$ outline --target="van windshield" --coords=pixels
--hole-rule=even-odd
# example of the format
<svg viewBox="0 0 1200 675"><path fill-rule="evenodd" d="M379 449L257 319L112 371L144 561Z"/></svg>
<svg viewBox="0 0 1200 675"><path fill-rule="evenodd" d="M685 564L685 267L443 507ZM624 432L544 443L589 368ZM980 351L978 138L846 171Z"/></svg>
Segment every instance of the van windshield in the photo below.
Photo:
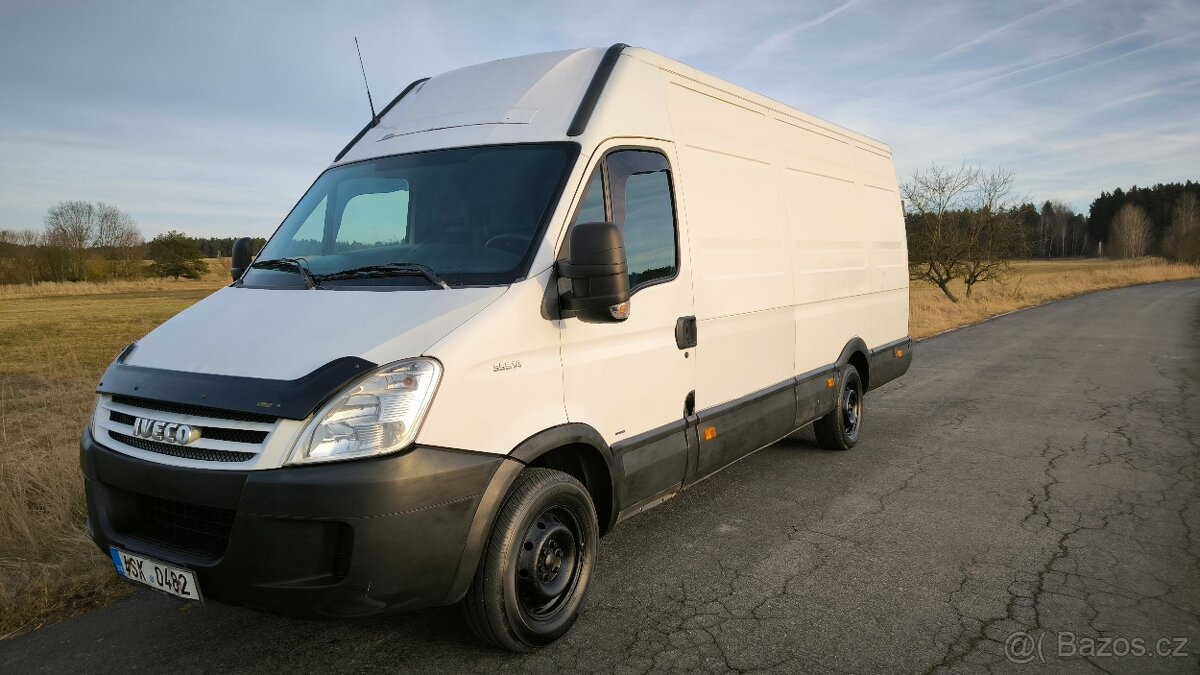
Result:
<svg viewBox="0 0 1200 675"><path fill-rule="evenodd" d="M342 288L346 287L425 288L460 285L491 285L512 283L524 275L578 148L574 143L555 143L473 147L432 151L369 160L330 169L319 178L291 212L242 278L242 286Z"/></svg>

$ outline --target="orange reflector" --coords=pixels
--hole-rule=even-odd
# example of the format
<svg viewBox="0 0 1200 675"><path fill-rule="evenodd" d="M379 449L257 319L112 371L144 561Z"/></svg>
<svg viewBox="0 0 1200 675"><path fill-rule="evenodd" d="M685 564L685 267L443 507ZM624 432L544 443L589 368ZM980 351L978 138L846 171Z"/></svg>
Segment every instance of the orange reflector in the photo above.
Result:
<svg viewBox="0 0 1200 675"><path fill-rule="evenodd" d="M717 435L717 431L715 427L709 427L704 430L703 435L705 440L710 440L714 439Z"/></svg>
<svg viewBox="0 0 1200 675"><path fill-rule="evenodd" d="M902 358L904 354L903 350L898 348L895 351L895 357L898 358Z"/></svg>
<svg viewBox="0 0 1200 675"><path fill-rule="evenodd" d="M835 384L835 378L830 377L832 378L827 378L826 382L825 383L827 388L833 388Z"/></svg>

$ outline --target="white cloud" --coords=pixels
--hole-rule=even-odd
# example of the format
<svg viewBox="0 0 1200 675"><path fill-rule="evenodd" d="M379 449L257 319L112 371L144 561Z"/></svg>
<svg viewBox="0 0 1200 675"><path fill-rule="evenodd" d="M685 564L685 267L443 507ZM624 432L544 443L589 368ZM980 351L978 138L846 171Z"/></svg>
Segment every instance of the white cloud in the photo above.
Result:
<svg viewBox="0 0 1200 675"><path fill-rule="evenodd" d="M734 69L736 71L744 70L749 67L760 66L768 62L780 53L789 48L801 33L821 25L840 15L859 4L861 0L848 0L824 12L770 35L752 48Z"/></svg>
<svg viewBox="0 0 1200 675"><path fill-rule="evenodd" d="M148 233L174 228L224 235L268 232L348 138L365 122L367 113L351 37L358 34L377 103L382 103L415 78L469 64L522 53L625 42L654 49L891 144L901 175L931 162L1005 165L1017 171L1020 188L1039 198L1062 198L1083 209L1101 189L1195 177L1200 144L1191 126L1200 103L1200 4L1192 0L1126 0L892 3L863 0L746 3L613 0L602 7L579 0L503 5L479 2L351 2L337 5L217 2L201 9L147 1L115 3L6 3L0 6L0 88L0 227L38 226L47 206L64 199L104 199L132 212Z"/></svg>

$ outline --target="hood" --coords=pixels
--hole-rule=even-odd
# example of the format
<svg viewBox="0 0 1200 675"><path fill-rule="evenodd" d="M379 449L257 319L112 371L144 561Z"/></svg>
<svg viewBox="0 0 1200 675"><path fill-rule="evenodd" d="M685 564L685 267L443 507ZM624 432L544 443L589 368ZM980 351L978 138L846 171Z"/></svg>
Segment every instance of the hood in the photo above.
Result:
<svg viewBox="0 0 1200 675"><path fill-rule="evenodd" d="M129 365L189 372L289 380L299 378L335 359L354 355L381 365L419 354L502 295L508 287L472 288L419 291L357 291L253 289L225 287L177 315L141 339L125 361Z"/></svg>

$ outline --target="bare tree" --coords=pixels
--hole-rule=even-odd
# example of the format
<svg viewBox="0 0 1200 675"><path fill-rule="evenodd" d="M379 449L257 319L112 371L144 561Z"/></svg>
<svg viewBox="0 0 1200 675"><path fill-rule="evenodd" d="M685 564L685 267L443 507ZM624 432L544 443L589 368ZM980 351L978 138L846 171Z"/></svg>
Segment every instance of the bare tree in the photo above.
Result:
<svg viewBox="0 0 1200 675"><path fill-rule="evenodd" d="M18 283L27 283L32 285L36 282L40 266L36 255L40 240L40 235L31 228L21 230L0 230L0 243L4 244L11 264L7 265L6 277Z"/></svg>
<svg viewBox="0 0 1200 675"><path fill-rule="evenodd" d="M962 278L969 298L976 283L1000 279L1008 269L1010 258L1025 251L1025 232L1011 195L1015 173L1001 169L987 171L963 165L956 169L935 166L915 173L912 179L900 187L909 209L907 216L911 277L935 284L953 302L959 301L949 286L953 280Z"/></svg>
<svg viewBox="0 0 1200 675"><path fill-rule="evenodd" d="M953 302L959 301L948 285L955 279L961 277L967 244L961 235L961 229L953 212L965 208L980 174L979 170L963 165L955 169L934 165L914 173L911 180L901 185L901 193L910 212L908 232L911 275L913 279L927 281L934 284Z"/></svg>
<svg viewBox="0 0 1200 675"><path fill-rule="evenodd" d="M995 230L1003 216L984 210L961 213L962 225L960 226L966 247L966 251L961 267L961 276L966 289L966 296L971 297L976 283L1001 279L1010 265L1005 257L993 253L992 248L1004 246L1005 237Z"/></svg>
<svg viewBox="0 0 1200 675"><path fill-rule="evenodd" d="M1009 271L1011 258L1026 252L1024 231L1011 196L1016 174L1010 170L997 169L991 172L979 172L976 181L976 207L965 214L964 233L967 243L967 252L962 265L963 279L966 289L966 296L971 297L975 283L1000 280Z"/></svg>
<svg viewBox="0 0 1200 675"><path fill-rule="evenodd" d="M1060 201L1051 201L1051 207L1052 219L1050 224L1051 228L1051 253L1053 255L1054 239L1057 239L1058 257L1065 257L1067 253L1067 239L1070 232L1071 220L1075 215L1073 209Z"/></svg>
<svg viewBox="0 0 1200 675"><path fill-rule="evenodd" d="M88 247L94 242L97 229L97 209L92 203L81 201L67 201L57 204L49 209L45 218L46 234L49 245L61 249L66 253L67 265L61 272L64 281L70 278L86 280L87 270Z"/></svg>
<svg viewBox="0 0 1200 675"><path fill-rule="evenodd" d="M1070 221L1071 240L1071 255L1084 255L1089 246L1089 238L1087 228L1087 219L1081 214L1072 214Z"/></svg>
<svg viewBox="0 0 1200 675"><path fill-rule="evenodd" d="M1040 240L1038 244L1042 257L1048 258L1056 256L1063 257L1070 255L1077 255L1083 251L1086 223L1069 205L1059 201L1046 201L1042 207L1040 219Z"/></svg>
<svg viewBox="0 0 1200 675"><path fill-rule="evenodd" d="M113 206L98 202L95 206L96 212L96 232L93 244L104 257L109 275L115 277L130 277L136 275L142 255L143 238L140 231L132 217Z"/></svg>
<svg viewBox="0 0 1200 675"><path fill-rule="evenodd" d="M140 272L143 243L142 235L132 217L113 206L102 202L66 201L51 207L45 217L45 230L41 243L44 272L51 278L59 281L74 280L87 280L90 273L89 260L96 252L103 258L107 275L111 277L134 277Z"/></svg>
<svg viewBox="0 0 1200 675"><path fill-rule="evenodd" d="M1171 259L1182 262L1200 264L1200 205L1195 194L1186 192L1177 200L1172 212L1172 225L1163 243L1164 253Z"/></svg>
<svg viewBox="0 0 1200 675"><path fill-rule="evenodd" d="M1134 258L1144 255L1149 247L1151 227L1149 218L1145 211L1142 207L1132 204L1125 204L1117 213L1113 219L1109 235L1110 244L1109 248L1111 257L1122 259Z"/></svg>

